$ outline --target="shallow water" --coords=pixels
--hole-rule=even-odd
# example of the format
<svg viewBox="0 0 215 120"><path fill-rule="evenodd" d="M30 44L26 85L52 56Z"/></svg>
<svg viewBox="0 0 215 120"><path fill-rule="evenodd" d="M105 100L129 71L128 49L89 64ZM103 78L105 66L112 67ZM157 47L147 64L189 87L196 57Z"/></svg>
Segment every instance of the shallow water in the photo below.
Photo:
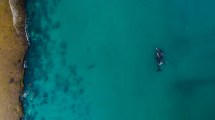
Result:
<svg viewBox="0 0 215 120"><path fill-rule="evenodd" d="M214 41L215 15L213 14L215 1L209 0L203 1L185 0L176 0L172 1L166 0L86 0L79 1L71 0L45 0L41 1L31 0L27 0L28 26L28 30L31 44L27 56L27 61L28 67L25 74L25 92L27 96L24 101L25 118L28 120L134 120L210 120L215 119L214 108L215 110L215 84L214 75L215 71L214 62L215 58ZM163 66L162 72L156 72L156 66L154 58L154 52L156 46L164 49L167 65Z"/></svg>

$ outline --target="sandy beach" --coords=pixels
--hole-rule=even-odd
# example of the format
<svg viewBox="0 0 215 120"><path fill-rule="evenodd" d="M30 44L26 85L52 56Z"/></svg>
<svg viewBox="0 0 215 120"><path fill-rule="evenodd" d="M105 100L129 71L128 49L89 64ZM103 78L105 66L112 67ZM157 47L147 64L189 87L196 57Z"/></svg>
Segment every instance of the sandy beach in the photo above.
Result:
<svg viewBox="0 0 215 120"><path fill-rule="evenodd" d="M11 7L9 3L9 0L1 0L0 3L0 19L1 17L0 24L0 77L0 111L0 120L19 120L22 115L22 109L21 104L19 100L19 97L22 91L23 85L23 76L24 72L23 65L23 61L27 47L27 45L24 28L25 23L24 21L25 17L24 6L24 1L19 1L19 4L16 4L16 2L12 0L10 2L12 4L17 6L12 8L15 9L20 9L17 11L21 14L17 14L18 20L14 23L13 15L12 14ZM14 26L15 24L16 28Z"/></svg>

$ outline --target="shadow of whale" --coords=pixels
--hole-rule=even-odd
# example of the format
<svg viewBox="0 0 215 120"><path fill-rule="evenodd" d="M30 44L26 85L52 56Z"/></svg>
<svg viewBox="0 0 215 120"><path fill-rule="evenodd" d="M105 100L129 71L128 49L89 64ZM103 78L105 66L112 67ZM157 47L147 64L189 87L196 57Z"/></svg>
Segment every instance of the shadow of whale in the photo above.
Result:
<svg viewBox="0 0 215 120"><path fill-rule="evenodd" d="M175 82L173 86L174 86L175 93L176 92L178 92L183 95L192 95L194 92L203 87L210 86L208 85L213 86L214 86L214 90L215 88L215 79L185 79L181 80L177 80L177 82Z"/></svg>

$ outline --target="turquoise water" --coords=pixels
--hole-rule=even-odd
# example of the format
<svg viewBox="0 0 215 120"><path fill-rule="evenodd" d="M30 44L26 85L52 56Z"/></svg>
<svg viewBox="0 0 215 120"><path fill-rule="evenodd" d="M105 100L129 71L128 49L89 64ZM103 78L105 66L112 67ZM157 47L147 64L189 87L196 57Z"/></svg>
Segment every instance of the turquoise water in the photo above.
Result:
<svg viewBox="0 0 215 120"><path fill-rule="evenodd" d="M26 120L211 120L215 119L215 79L215 53L214 46L215 20L214 7L215 1L211 0L199 1L187 0L86 0L27 0L28 30L31 44L26 57L28 67L25 74L25 89L24 110ZM162 67L163 72L156 72L156 62L154 57L155 47L162 48L165 53L166 65Z"/></svg>

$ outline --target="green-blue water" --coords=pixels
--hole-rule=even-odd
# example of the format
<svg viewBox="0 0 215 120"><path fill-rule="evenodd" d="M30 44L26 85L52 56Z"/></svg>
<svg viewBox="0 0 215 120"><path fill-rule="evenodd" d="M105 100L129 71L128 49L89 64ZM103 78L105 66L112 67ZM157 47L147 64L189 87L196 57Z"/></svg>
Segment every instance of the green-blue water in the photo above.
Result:
<svg viewBox="0 0 215 120"><path fill-rule="evenodd" d="M28 67L25 74L25 93L27 96L24 101L25 118L28 120L211 120L215 119L215 51L214 47L215 31L215 1L211 0L199 1L201 0L91 0L27 0L26 6L28 17L28 31L31 45L26 58ZM162 67L163 72L156 72L155 49L157 47L162 48L165 54L166 65Z"/></svg>

